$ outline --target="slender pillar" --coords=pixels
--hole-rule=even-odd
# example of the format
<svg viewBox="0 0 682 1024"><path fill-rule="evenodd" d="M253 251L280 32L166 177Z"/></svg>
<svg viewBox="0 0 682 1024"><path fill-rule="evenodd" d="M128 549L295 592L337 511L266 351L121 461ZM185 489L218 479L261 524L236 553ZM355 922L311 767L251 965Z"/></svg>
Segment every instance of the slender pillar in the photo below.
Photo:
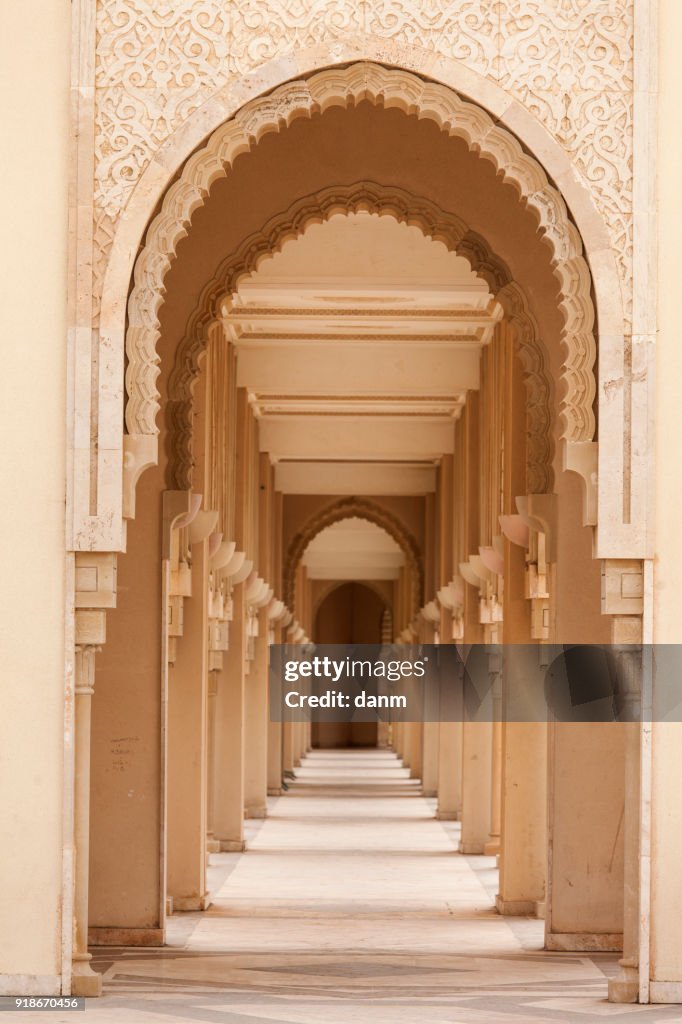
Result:
<svg viewBox="0 0 682 1024"><path fill-rule="evenodd" d="M492 741L490 832L485 847L485 854L494 856L500 853L501 818L502 769L502 698L501 655L495 654L490 656L492 682L493 706Z"/></svg>
<svg viewBox="0 0 682 1024"><path fill-rule="evenodd" d="M484 854L490 831L492 768L492 745L493 735L492 722L486 721L475 722L465 721L463 725L462 764L462 827L460 845L460 852L467 854Z"/></svg>
<svg viewBox="0 0 682 1024"><path fill-rule="evenodd" d="M442 721L439 725L440 734L439 741L438 799L437 817L441 820L458 820L461 814L462 785L462 721Z"/></svg>
<svg viewBox="0 0 682 1024"><path fill-rule="evenodd" d="M192 545L191 597L184 599L183 632L177 643L175 662L169 669L168 694L168 861L167 889L174 911L193 911L206 909L210 902L206 888L207 776L208 646L208 542L204 540Z"/></svg>
<svg viewBox="0 0 682 1024"><path fill-rule="evenodd" d="M272 683L268 677L268 704L267 713L268 717L267 780L267 795L272 796L278 796L283 792L282 785L284 766L284 722L271 720L271 715L274 710L277 715L281 715L282 704L281 693L271 691ZM275 631L275 642L280 643L279 630L276 626Z"/></svg>
<svg viewBox="0 0 682 1024"><path fill-rule="evenodd" d="M441 686L440 696L438 795L437 817L442 820L457 820L461 817L462 789L463 695L461 674Z"/></svg>
<svg viewBox="0 0 682 1024"><path fill-rule="evenodd" d="M243 821L244 817L244 694L245 612L244 583L237 583L233 592L233 617L231 625L229 647L224 659L224 667L219 673L216 701L216 728L214 792L215 796L214 815L214 831L222 851L239 851L244 849Z"/></svg>
<svg viewBox="0 0 682 1024"><path fill-rule="evenodd" d="M215 838L214 823L215 738L216 726L216 701L218 681L218 673L215 669L208 673L208 747L207 770L207 853L216 853L220 851L220 842Z"/></svg>
<svg viewBox="0 0 682 1024"><path fill-rule="evenodd" d="M550 950L622 950L623 936L624 849L623 835L625 760L625 735L621 723L597 722L554 722L549 723L549 858L545 945Z"/></svg>
<svg viewBox="0 0 682 1024"><path fill-rule="evenodd" d="M255 652L245 684L245 768L244 785L245 817L250 818L263 818L267 815L268 717L268 631L267 609L259 609L258 614L258 635L255 641Z"/></svg>
<svg viewBox="0 0 682 1024"><path fill-rule="evenodd" d="M282 771L284 776L292 775L294 771L294 731L295 723L289 720L282 723Z"/></svg>
<svg viewBox="0 0 682 1024"><path fill-rule="evenodd" d="M409 757L410 777L414 779L422 779L423 771L423 723L418 721L408 723L408 741Z"/></svg>
<svg viewBox="0 0 682 1024"><path fill-rule="evenodd" d="M422 780L423 796L428 797L436 797L438 793L439 754L440 734L439 721L436 719L432 721L424 721L422 728Z"/></svg>
<svg viewBox="0 0 682 1024"><path fill-rule="evenodd" d="M503 914L514 915L544 914L547 848L547 725L543 722L511 722L503 724L502 739L502 772L503 786L501 816L503 840L500 853L499 893L496 898L497 910Z"/></svg>
<svg viewBox="0 0 682 1024"><path fill-rule="evenodd" d="M75 778L74 811L75 871L74 883L74 944L71 991L73 995L91 997L100 996L102 989L101 975L93 971L90 965L91 956L88 951L89 836L90 822L90 765L91 705L94 688L96 646L85 645L76 647L75 656Z"/></svg>

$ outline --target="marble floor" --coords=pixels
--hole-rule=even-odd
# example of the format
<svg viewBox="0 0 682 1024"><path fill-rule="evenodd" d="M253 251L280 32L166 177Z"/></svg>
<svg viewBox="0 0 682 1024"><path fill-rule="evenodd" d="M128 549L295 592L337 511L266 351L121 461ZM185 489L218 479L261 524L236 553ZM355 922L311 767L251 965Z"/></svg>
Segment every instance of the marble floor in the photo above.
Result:
<svg viewBox="0 0 682 1024"><path fill-rule="evenodd" d="M163 949L95 949L93 964L104 976L104 998L91 1001L75 1019L107 1024L206 1022L213 1024L383 1024L548 1024L552 1022L682 1022L682 1007L656 1008L611 1005L605 1001L608 975L616 969L616 955L557 954L542 952L542 923L529 918L503 919L492 910L497 876L493 858L460 856L456 851L458 825L435 820L433 802L423 798L417 785L390 751L316 751L307 757L287 795L272 801L266 821L248 824L248 848L244 854L212 854L210 872L214 903L204 914L179 914L169 918L169 945ZM73 1021L73 1014L21 1013L21 1020Z"/></svg>

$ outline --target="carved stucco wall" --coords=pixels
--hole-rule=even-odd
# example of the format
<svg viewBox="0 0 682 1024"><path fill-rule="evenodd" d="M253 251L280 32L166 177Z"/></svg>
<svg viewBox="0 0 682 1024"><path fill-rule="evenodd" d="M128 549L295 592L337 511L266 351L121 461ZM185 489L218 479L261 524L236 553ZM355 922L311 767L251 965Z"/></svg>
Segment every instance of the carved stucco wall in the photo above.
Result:
<svg viewBox="0 0 682 1024"><path fill-rule="evenodd" d="M136 182L162 142L220 87L291 49L368 36L405 47L405 65L410 67L409 48L415 46L455 59L503 88L523 104L551 131L591 190L608 227L622 277L625 309L631 308L632 241L633 0L367 0L100 0L97 6L95 87L96 119L94 203L95 230L95 304L116 222Z"/></svg>

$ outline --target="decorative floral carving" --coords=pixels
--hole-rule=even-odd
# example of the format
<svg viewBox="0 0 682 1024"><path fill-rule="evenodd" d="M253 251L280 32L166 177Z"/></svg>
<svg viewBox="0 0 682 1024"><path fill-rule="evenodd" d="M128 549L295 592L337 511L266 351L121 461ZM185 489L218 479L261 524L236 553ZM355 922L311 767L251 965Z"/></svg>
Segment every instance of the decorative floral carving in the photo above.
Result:
<svg viewBox="0 0 682 1024"><path fill-rule="evenodd" d="M365 31L370 35L388 38L399 43L422 46L458 60L482 74L494 76L494 68L498 50L498 0L376 0L365 4Z"/></svg>
<svg viewBox="0 0 682 1024"><path fill-rule="evenodd" d="M216 88L226 80L229 73L229 4L212 0L101 0L98 6L96 68L98 135L96 175L100 208L112 214L122 207L128 187L136 180L157 147Z"/></svg>
<svg viewBox="0 0 682 1024"><path fill-rule="evenodd" d="M419 47L453 59L496 82L523 103L549 129L574 160L609 225L623 279L626 307L631 299L631 258L629 248L618 247L622 223L632 218L632 152L633 0L362 0L99 0L97 7L95 221L101 226L104 214L114 223L133 187L159 146L195 109L224 84L285 53L336 41L341 45L356 37ZM95 299L109 249L111 231L104 231L95 250Z"/></svg>
<svg viewBox="0 0 682 1024"><path fill-rule="evenodd" d="M625 286L625 305L631 306L632 257L619 246L619 225L632 216L632 110L634 15L632 0L508 0L497 5L500 13L498 75L500 85L523 102L553 134L570 155L589 184L610 231Z"/></svg>
<svg viewBox="0 0 682 1024"><path fill-rule="evenodd" d="M230 28L230 71L240 75L284 52L303 47L308 47L331 38L344 39L363 31L365 3L353 3L348 0L232 0L229 4Z"/></svg>

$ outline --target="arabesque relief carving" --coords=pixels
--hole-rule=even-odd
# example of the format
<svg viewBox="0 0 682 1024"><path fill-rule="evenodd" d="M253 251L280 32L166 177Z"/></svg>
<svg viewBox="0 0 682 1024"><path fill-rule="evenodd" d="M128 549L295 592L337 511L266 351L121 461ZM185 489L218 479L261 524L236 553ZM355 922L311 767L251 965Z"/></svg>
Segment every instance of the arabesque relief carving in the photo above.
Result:
<svg viewBox="0 0 682 1024"><path fill-rule="evenodd" d="M145 435L156 433L158 357L156 351L159 328L157 311L163 295L165 274L195 209L203 203L213 180L226 173L233 159L256 144L261 137L300 117L338 105L344 106L363 98L434 120L442 130L459 137L497 168L506 181L514 184L524 202L534 211L552 254L552 264L560 286L560 305L564 320L563 339L567 354L563 377L566 389L562 401L562 437L571 442L593 440L595 425L593 407L596 385L593 371L596 354L590 277L579 234L569 217L564 201L535 160L524 153L516 139L494 122L482 109L461 99L450 89L423 81L412 74L363 63L344 69L333 69L287 85L243 107L231 121L224 123L187 163L179 180L167 191L161 210L150 226L135 269L135 284L129 301L129 326L125 345L128 357L126 425L130 434Z"/></svg>
<svg viewBox="0 0 682 1024"><path fill-rule="evenodd" d="M114 224L138 178L161 144L206 100L223 87L279 56L322 45L344 47L355 53L369 52L363 42L370 41L379 60L382 40L396 49L386 62L396 64L396 52L406 68L425 64L419 53L451 58L498 84L526 106L562 145L591 189L609 228L625 286L625 304L630 305L632 246L632 146L633 0L381 0L114 0L101 0L97 3L95 225L97 244L95 296L99 291Z"/></svg>
<svg viewBox="0 0 682 1024"><path fill-rule="evenodd" d="M512 279L509 269L490 249L484 239L470 230L462 219L427 200L400 189L363 181L350 186L331 187L298 200L285 212L272 218L261 230L245 238L238 250L224 259L213 278L204 288L179 345L169 381L168 415L172 438L169 486L180 489L192 489L192 392L199 370L199 358L205 347L209 327L219 316L219 306L238 286L240 278L257 270L261 260L279 251L285 243L302 235L307 227L341 213L367 212L392 216L401 222L419 227L426 235L466 259L474 272L483 279L502 306L514 333L528 393L528 419L527 488L532 494L551 490L553 448L551 438L550 382L546 371L542 344L522 290Z"/></svg>

